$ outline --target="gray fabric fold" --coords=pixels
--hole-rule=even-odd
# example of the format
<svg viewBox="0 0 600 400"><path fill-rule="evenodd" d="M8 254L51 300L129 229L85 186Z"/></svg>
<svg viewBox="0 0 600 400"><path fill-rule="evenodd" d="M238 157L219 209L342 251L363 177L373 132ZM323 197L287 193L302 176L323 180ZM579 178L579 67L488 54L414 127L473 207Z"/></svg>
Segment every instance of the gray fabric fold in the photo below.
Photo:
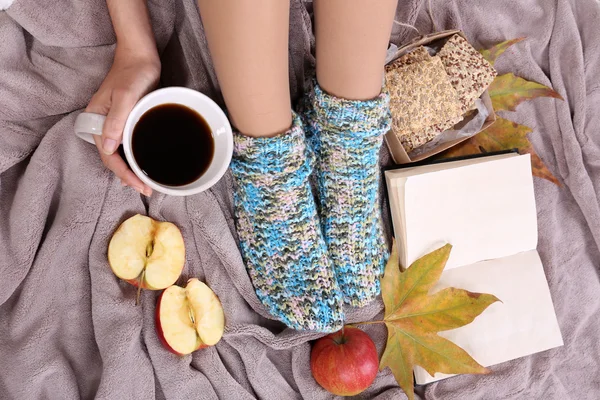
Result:
<svg viewBox="0 0 600 400"><path fill-rule="evenodd" d="M149 200L124 187L103 166L94 147L74 137L72 124L98 87L111 65L115 39L104 0L81 2L73 0L34 1L18 0L5 12L0 12L0 301L0 399L163 399L266 399L333 398L313 381L309 366L311 333L295 332L270 319L253 290L238 251L232 213L232 182L229 173L208 192L185 199L155 194ZM566 100L536 99L503 116L535 128L530 137L534 147L563 185L558 187L542 179L535 180L540 235L539 246L564 339L563 347L493 367L489 376L458 376L418 390L424 399L594 398L600 391L599 297L600 239L600 118L596 110L600 104L600 30L600 9L596 0L433 1L433 15L440 28L462 28L473 43L482 48L510 38L528 36L526 41L511 48L498 62L497 69L553 86ZM206 281L220 297L225 309L228 330L219 344L182 358L163 350L155 332L154 315L157 292L143 291L140 306L135 307L135 289L113 276L106 259L108 240L118 225L136 212L178 224L186 240L187 260L181 282L192 276ZM184 85L202 91L223 105L194 0L148 1L163 66L161 85ZM314 64L311 19L301 0L292 0L290 18L290 88L295 100L302 95L305 80ZM400 0L396 20L416 26L424 34L433 29L423 0ZM360 398L394 399L405 398L387 369ZM383 310L380 300L360 310L347 309L349 322L371 319ZM364 329L373 337L380 352L385 348L386 328L371 325ZM396 25L391 39L398 45L412 39L412 30ZM389 154L382 150L382 163L390 163Z"/></svg>

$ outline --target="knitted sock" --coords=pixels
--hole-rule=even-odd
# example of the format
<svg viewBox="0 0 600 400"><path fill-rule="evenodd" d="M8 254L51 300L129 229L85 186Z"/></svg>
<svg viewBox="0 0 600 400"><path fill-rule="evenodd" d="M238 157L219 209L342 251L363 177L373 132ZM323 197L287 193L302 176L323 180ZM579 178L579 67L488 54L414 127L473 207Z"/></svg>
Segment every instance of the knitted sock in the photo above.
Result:
<svg viewBox="0 0 600 400"><path fill-rule="evenodd" d="M319 207L323 232L345 302L355 306L362 306L374 299L380 292L380 280L388 255L382 228L378 193L379 183L379 167L378 158L383 136L390 128L389 96L384 92L374 99L366 101L356 101L337 98L326 93L315 83L304 109L307 126L307 136L317 159L316 166Z"/></svg>
<svg viewBox="0 0 600 400"><path fill-rule="evenodd" d="M252 138L236 133L234 139L234 153L231 167L236 185L234 195L236 222L243 258L258 297L273 316L294 329L332 332L342 328L343 321L342 298L332 265L327 256L327 250L320 228L314 199L308 181L312 168L313 158L306 145L301 119L294 114L292 128L287 132L271 138Z"/></svg>

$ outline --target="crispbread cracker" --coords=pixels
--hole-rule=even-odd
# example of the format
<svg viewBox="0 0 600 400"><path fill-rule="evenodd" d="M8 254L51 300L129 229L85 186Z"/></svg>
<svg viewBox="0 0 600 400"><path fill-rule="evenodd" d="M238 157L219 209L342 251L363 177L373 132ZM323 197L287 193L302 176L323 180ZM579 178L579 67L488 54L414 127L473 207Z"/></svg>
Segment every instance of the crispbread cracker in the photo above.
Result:
<svg viewBox="0 0 600 400"><path fill-rule="evenodd" d="M497 74L493 66L460 35L453 35L444 45L437 55L441 60L453 86L457 91L461 105L461 109L462 113L475 108L475 100L480 97L492 82Z"/></svg>
<svg viewBox="0 0 600 400"><path fill-rule="evenodd" d="M425 61L429 60L431 57L430 55L424 46L420 46L412 51L400 57L396 60L390 64L386 66L386 71L391 69L398 68L403 66Z"/></svg>
<svg viewBox="0 0 600 400"><path fill-rule="evenodd" d="M425 60L406 65L392 66L386 70L386 85L390 94L390 106L392 114L392 129L401 141L407 152L429 141L442 131L453 126L462 119L461 105L456 90L452 87L441 60L437 57L430 57Z"/></svg>

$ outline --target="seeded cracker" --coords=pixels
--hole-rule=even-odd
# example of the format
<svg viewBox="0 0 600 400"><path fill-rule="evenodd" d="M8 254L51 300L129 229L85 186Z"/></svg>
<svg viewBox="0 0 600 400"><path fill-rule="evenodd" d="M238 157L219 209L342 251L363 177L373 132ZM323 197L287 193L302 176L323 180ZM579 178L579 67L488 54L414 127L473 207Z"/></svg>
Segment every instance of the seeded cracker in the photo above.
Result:
<svg viewBox="0 0 600 400"><path fill-rule="evenodd" d="M394 64L389 66L386 71L386 85L390 94L390 106L392 114L392 129L408 152L435 138L440 132L453 126L462 119L461 105L456 91L452 86L441 61L438 57L429 57L423 61L398 66ZM433 125L440 129L433 130Z"/></svg>
<svg viewBox="0 0 600 400"><path fill-rule="evenodd" d="M386 66L386 71L408 65L429 60L431 57L427 50L426 50L424 46L420 46L412 51L400 57L392 63Z"/></svg>
<svg viewBox="0 0 600 400"><path fill-rule="evenodd" d="M461 105L461 111L464 112L475 109L475 100L480 97L492 82L497 74L492 65L487 61L460 35L453 35L445 44L437 55L440 57L452 84L458 94Z"/></svg>

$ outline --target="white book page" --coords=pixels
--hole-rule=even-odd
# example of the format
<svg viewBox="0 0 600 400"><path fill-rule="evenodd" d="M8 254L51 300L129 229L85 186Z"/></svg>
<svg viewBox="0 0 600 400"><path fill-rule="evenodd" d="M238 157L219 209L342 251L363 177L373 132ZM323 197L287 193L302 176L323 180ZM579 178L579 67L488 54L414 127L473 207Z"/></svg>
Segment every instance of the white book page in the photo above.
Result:
<svg viewBox="0 0 600 400"><path fill-rule="evenodd" d="M537 248L537 219L530 159L529 155L506 157L408 177L404 186L406 237L405 259L400 261L405 268L419 258L446 243L453 244L453 249L445 269L454 268L485 260L503 257Z"/></svg>
<svg viewBox="0 0 600 400"><path fill-rule="evenodd" d="M406 179L405 177L393 177L393 171L387 171L385 174L389 200L394 236L401 260L405 260L406 242L406 237L404 215L405 215L404 202L405 193L404 186Z"/></svg>
<svg viewBox="0 0 600 400"><path fill-rule="evenodd" d="M486 367L563 345L563 341L556 317L543 267L537 251L533 250L504 258L481 262L460 268L445 270L436 286L432 289L432 293L447 287L461 288L474 292L493 294L502 301L492 304L470 324L460 328L438 333L466 350L477 362ZM424 384L442 379L451 375L437 373L435 379L418 366L415 370L415 377L418 384Z"/></svg>

